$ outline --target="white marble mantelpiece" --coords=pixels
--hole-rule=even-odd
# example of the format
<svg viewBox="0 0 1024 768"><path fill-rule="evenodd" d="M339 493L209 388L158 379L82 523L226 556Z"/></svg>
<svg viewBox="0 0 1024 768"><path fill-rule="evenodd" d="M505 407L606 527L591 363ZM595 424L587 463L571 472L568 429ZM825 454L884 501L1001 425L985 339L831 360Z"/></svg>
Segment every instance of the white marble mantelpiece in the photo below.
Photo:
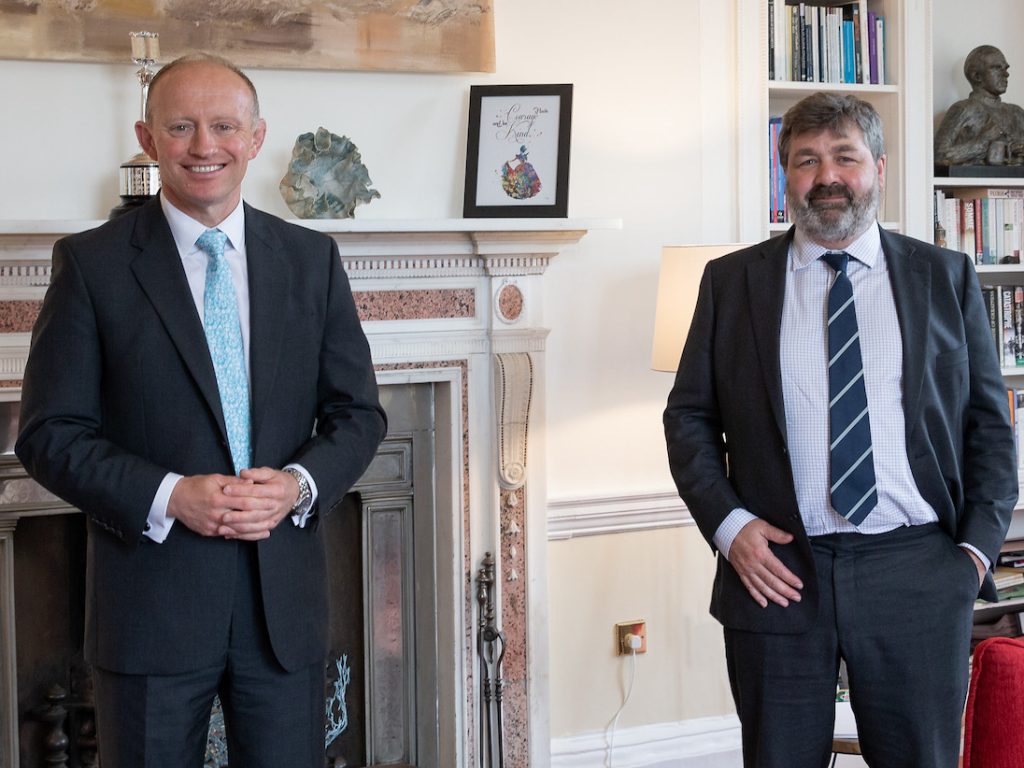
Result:
<svg viewBox="0 0 1024 768"><path fill-rule="evenodd" d="M621 229L619 219L512 219L376 220L371 219L295 221L329 235L336 241L370 345L381 385L412 383L433 386L438 432L452 436L449 445L437 449L449 457L439 482L449 503L447 522L447 571L438 574L438 589L449 593L450 610L438 612L439 631L452 640L439 666L439 697L450 691L450 709L442 718L441 765L466 768L477 763L476 616L474 576L485 552L495 553L498 613L511 650L504 667L506 768L546 768L549 764L546 481L542 459L545 427L546 328L542 279L550 260L578 243L588 231ZM0 413L15 413L32 325L49 281L52 245L58 238L100 225L101 221L37 221L0 221L0 402ZM3 567L18 539L0 528L0 646L14 647L13 629L5 624ZM0 492L0 517L65 513L41 498L36 505L16 496L7 507ZM0 472L0 487L12 484L11 493L33 483L22 476L5 480ZM0 687L10 688L10 673L0 652ZM0 716L0 743L13 726L10 717Z"/></svg>
<svg viewBox="0 0 1024 768"><path fill-rule="evenodd" d="M477 219L374 220L368 219L326 220L290 220L297 224L329 234L338 242L345 268L353 280L383 275L407 277L452 277L484 274L497 275L532 274L542 273L549 260L564 248L577 242L590 229L621 229L621 221L614 219L551 219L547 218ZM49 248L60 237L100 226L103 220L0 220L0 298L40 298L49 279Z"/></svg>

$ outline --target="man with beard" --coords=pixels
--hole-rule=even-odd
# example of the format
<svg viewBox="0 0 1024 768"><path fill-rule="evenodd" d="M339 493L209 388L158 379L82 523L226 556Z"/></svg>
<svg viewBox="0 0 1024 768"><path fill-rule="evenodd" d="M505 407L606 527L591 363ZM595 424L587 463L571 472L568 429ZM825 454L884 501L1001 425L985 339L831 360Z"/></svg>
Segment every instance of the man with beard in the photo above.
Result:
<svg viewBox="0 0 1024 768"><path fill-rule="evenodd" d="M830 757L838 666L845 659L863 755L870 765L886 768L954 768L957 764L974 598L996 596L990 570L1003 539L1018 492L1013 439L1006 412L1005 393L974 268L966 256L885 231L876 222L886 163L880 118L871 105L852 96L816 93L793 106L784 116L778 149L787 174L787 199L796 225L785 234L714 261L705 269L693 320L664 417L670 466L681 496L718 558L711 612L723 625L729 678L741 725L746 768L822 768Z"/></svg>

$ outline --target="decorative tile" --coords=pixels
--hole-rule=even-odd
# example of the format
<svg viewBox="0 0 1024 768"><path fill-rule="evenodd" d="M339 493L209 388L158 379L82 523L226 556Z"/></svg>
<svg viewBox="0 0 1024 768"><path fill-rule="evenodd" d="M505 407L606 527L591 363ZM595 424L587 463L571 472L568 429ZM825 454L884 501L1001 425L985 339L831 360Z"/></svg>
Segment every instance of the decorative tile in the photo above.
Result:
<svg viewBox="0 0 1024 768"><path fill-rule="evenodd" d="M39 313L42 304L41 300L9 300L0 302L0 333L30 332Z"/></svg>
<svg viewBox="0 0 1024 768"><path fill-rule="evenodd" d="M475 291L471 288L459 289L407 290L365 291L354 291L353 295L361 321L383 321L437 319L470 318L475 317Z"/></svg>

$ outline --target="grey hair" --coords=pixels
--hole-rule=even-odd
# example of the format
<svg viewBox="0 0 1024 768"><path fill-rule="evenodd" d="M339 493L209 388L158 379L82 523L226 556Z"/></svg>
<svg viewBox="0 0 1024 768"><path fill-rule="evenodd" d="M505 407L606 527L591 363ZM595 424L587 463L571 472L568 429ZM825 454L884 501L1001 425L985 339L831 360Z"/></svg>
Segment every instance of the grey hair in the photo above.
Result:
<svg viewBox="0 0 1024 768"><path fill-rule="evenodd" d="M779 157L783 168L787 166L792 137L808 132L815 132L826 129L839 134L847 124L853 124L861 130L866 144L876 162L885 154L883 130L880 116L870 103L851 95L819 92L806 97L794 105L784 114L778 142Z"/></svg>

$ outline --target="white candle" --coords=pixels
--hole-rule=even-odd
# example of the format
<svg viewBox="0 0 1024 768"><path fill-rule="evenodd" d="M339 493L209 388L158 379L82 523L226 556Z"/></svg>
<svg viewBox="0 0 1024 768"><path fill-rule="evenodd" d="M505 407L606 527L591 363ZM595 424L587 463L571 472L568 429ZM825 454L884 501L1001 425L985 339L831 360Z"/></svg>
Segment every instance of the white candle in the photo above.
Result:
<svg viewBox="0 0 1024 768"><path fill-rule="evenodd" d="M132 60L136 62L146 61L153 62L159 60L159 38L157 33L145 32L131 32Z"/></svg>

